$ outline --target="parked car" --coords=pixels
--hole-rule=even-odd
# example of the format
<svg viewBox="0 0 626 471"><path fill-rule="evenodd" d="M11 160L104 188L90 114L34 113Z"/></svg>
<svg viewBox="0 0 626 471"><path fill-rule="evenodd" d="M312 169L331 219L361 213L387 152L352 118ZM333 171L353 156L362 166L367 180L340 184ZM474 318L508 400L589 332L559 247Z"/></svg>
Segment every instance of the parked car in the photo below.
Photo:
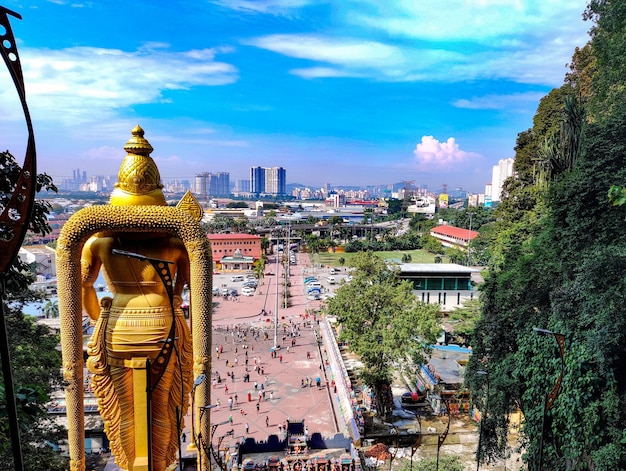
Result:
<svg viewBox="0 0 626 471"><path fill-rule="evenodd" d="M230 281L233 282L239 282L244 281L244 275L233 275L235 276L231 276Z"/></svg>
<svg viewBox="0 0 626 471"><path fill-rule="evenodd" d="M315 276L309 276L303 279L305 284L311 282L311 281L315 281L317 280Z"/></svg>
<svg viewBox="0 0 626 471"><path fill-rule="evenodd" d="M328 276L327 278L327 282L332 285L336 283L336 280L334 276Z"/></svg>
<svg viewBox="0 0 626 471"><path fill-rule="evenodd" d="M255 288L259 285L258 284L256 280L247 280L243 283L243 287L250 287Z"/></svg>
<svg viewBox="0 0 626 471"><path fill-rule="evenodd" d="M242 295L247 296L253 296L255 293L255 288L250 286L244 286L241 291Z"/></svg>

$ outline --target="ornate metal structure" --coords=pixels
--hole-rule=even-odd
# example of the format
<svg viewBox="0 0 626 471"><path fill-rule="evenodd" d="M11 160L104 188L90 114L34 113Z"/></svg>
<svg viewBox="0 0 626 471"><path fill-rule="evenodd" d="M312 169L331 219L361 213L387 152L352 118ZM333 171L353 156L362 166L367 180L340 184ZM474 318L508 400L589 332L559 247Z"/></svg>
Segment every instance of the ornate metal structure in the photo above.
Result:
<svg viewBox="0 0 626 471"><path fill-rule="evenodd" d="M9 15L22 19L19 14L0 6L0 51L14 83L24 112L28 131L28 140L24 162L13 193L5 201L3 197L0 218L0 325L0 348L7 406L15 469L21 471L23 466L14 390L12 376L3 302L5 291L5 275L15 258L24 239L31 216L34 202L36 185L36 154L34 133L26 99L21 63L9 19Z"/></svg>

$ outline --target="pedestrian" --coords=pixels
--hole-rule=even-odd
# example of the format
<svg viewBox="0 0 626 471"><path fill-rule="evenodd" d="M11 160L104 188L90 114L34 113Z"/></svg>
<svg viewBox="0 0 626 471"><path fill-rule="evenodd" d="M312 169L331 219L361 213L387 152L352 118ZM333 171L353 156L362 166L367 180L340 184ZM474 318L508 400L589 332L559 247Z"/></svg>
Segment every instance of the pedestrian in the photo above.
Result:
<svg viewBox="0 0 626 471"><path fill-rule="evenodd" d="M249 431L249 426L247 422L245 425L245 429L246 435Z"/></svg>
<svg viewBox="0 0 626 471"><path fill-rule="evenodd" d="M270 400L273 400L273 391L270 391Z"/></svg>
<svg viewBox="0 0 626 471"><path fill-rule="evenodd" d="M265 423L266 423L266 427L269 427L269 416L266 416Z"/></svg>
<svg viewBox="0 0 626 471"><path fill-rule="evenodd" d="M183 432L181 438L182 442L185 443L186 441L186 433Z"/></svg>
<svg viewBox="0 0 626 471"><path fill-rule="evenodd" d="M257 402L256 407L257 413L261 412L260 411L260 404L261 403Z"/></svg>
<svg viewBox="0 0 626 471"><path fill-rule="evenodd" d="M283 359L282 353L279 357L279 360L281 364Z"/></svg>
<svg viewBox="0 0 626 471"><path fill-rule="evenodd" d="M258 382L256 380L254 383L254 390L257 390L258 386Z"/></svg>
<svg viewBox="0 0 626 471"><path fill-rule="evenodd" d="M231 398L228 399L229 410L232 410L233 403L233 399Z"/></svg>
<svg viewBox="0 0 626 471"><path fill-rule="evenodd" d="M234 403L237 404L238 402L238 396L236 393L234 396Z"/></svg>
<svg viewBox="0 0 626 471"><path fill-rule="evenodd" d="M226 393L227 395L229 390L227 385L224 386L225 391L225 395Z"/></svg>
<svg viewBox="0 0 626 471"><path fill-rule="evenodd" d="M232 415L230 415L228 421L229 419L229 422L232 426L233 422L233 418Z"/></svg>

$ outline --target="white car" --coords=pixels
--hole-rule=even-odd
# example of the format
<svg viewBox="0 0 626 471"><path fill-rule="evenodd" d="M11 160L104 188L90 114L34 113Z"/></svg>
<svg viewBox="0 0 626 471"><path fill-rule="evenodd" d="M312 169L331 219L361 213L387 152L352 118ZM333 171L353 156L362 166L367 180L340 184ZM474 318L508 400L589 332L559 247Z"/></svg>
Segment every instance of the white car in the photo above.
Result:
<svg viewBox="0 0 626 471"><path fill-rule="evenodd" d="M332 285L336 283L336 280L334 276L328 276L327 278L327 282Z"/></svg>
<svg viewBox="0 0 626 471"><path fill-rule="evenodd" d="M255 293L255 288L254 288L250 286L244 286L241 291L242 295L247 296L253 296Z"/></svg>

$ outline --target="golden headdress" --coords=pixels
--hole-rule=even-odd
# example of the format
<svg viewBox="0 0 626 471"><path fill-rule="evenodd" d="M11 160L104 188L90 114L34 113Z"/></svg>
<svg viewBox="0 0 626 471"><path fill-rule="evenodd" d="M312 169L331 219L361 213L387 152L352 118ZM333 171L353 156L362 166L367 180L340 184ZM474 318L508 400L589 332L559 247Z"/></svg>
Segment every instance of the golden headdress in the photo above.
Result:
<svg viewBox="0 0 626 471"><path fill-rule="evenodd" d="M144 137L144 131L138 124L131 132L132 136L124 147L127 155L122 162L118 174L118 180L111 195L110 204L127 206L132 205L167 205L162 190L163 186L160 181L160 173L154 161L149 155L154 149Z"/></svg>

